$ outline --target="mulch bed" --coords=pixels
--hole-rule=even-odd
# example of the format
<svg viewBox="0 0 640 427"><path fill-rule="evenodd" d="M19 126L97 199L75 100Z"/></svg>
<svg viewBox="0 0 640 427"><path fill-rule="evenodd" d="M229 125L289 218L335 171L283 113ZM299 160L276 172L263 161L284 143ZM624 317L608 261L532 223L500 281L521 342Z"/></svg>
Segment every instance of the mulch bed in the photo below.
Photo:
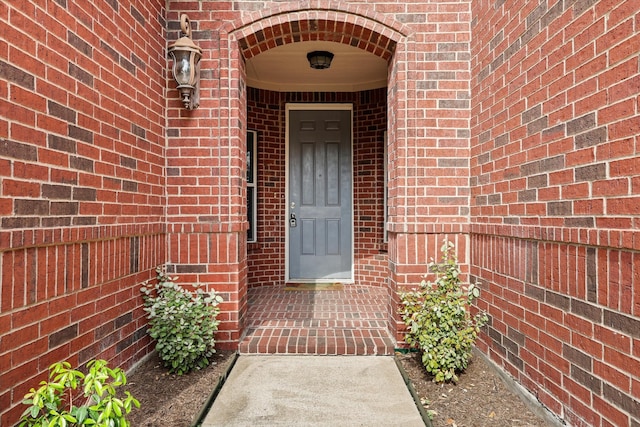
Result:
<svg viewBox="0 0 640 427"><path fill-rule="evenodd" d="M548 426L547 422L534 414L515 393L510 390L493 370L480 356L472 358L468 367L460 376L458 384L446 383L437 384L433 382L433 376L427 373L422 364L418 352L404 355L398 355L401 364L411 381L413 387L424 404L425 408L433 413L432 423L434 427L447 426L455 427L496 426L512 427L539 426Z"/></svg>
<svg viewBox="0 0 640 427"><path fill-rule="evenodd" d="M426 403L425 407L433 413L433 426L469 427L480 426L547 426L546 422L538 417L513 393L481 358L475 357L457 384L435 384L423 368L418 353L398 354L399 360L420 399ZM209 396L234 359L235 352L218 351L213 359L213 364L205 369L180 376L168 374L156 355L150 358L135 369L128 377L127 390L141 402L141 408L133 410L128 419L134 427L166 426L185 427L192 426Z"/></svg>
<svg viewBox="0 0 640 427"><path fill-rule="evenodd" d="M219 351L212 357L212 363L207 368L189 373L182 376L170 374L155 354L137 367L127 378L127 384L124 389L129 391L136 398L140 401L141 407L132 411L128 418L132 427L188 427L192 425L218 383L220 377L224 375L235 357L235 352L227 351Z"/></svg>

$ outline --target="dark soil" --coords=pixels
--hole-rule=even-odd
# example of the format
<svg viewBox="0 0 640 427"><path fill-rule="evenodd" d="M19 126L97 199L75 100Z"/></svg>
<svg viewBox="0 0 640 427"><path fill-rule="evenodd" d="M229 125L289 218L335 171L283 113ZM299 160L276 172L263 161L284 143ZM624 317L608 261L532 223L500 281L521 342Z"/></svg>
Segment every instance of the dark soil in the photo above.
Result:
<svg viewBox="0 0 640 427"><path fill-rule="evenodd" d="M415 352L398 357L420 399L425 403L425 408L433 413L433 426L438 427L523 426L546 426L546 422L535 416L518 397L508 389L502 381L480 357L473 358L465 373L461 374L458 384L435 384L420 362L420 357ZM220 351L214 357L212 365L205 369L181 376L168 374L167 370L163 368L157 357L153 357L136 368L128 377L127 390L141 402L141 408L133 410L128 419L133 427L167 427L187 427L193 424L209 396L234 359L236 353Z"/></svg>
<svg viewBox="0 0 640 427"><path fill-rule="evenodd" d="M220 377L224 375L235 358L235 352L218 350L214 356L211 365L204 369L180 376L171 374L163 366L159 358L155 355L137 367L127 378L126 390L139 400L141 405L139 409L134 408L127 418L130 422L132 427L188 427L194 424L205 403L218 384Z"/></svg>
<svg viewBox="0 0 640 427"><path fill-rule="evenodd" d="M402 365L419 397L427 410L432 413L432 423L434 427L448 426L469 427L493 426L508 427L521 427L548 426L547 422L534 414L517 395L512 392L480 356L472 358L465 372L459 375L459 380L458 384L444 383L437 384L433 382L433 376L427 373L422 364L418 352L404 355L398 355Z"/></svg>

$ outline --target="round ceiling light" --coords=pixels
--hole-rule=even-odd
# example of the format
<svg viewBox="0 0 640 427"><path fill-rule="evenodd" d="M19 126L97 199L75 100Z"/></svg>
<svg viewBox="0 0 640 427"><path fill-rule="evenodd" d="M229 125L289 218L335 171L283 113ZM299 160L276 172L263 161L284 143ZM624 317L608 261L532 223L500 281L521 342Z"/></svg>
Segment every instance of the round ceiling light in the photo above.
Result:
<svg viewBox="0 0 640 427"><path fill-rule="evenodd" d="M334 54L330 52L326 51L313 51L308 53L307 54L307 58L309 62L311 68L316 69L327 69L330 67Z"/></svg>

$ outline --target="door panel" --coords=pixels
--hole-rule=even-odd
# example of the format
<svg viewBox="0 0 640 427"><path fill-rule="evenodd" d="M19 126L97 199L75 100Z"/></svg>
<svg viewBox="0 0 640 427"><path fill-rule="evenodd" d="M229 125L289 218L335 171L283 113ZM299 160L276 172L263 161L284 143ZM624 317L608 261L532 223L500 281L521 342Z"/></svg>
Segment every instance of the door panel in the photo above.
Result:
<svg viewBox="0 0 640 427"><path fill-rule="evenodd" d="M326 156L327 165L326 178L327 183L326 188L327 193L326 202L328 206L336 206L340 205L340 175L339 166L340 158L339 145L331 143L326 146L327 151Z"/></svg>
<svg viewBox="0 0 640 427"><path fill-rule="evenodd" d="M302 183L301 194L302 198L301 203L304 206L313 206L315 203L315 167L316 163L315 154L315 146L311 143L303 143L301 147L301 152L302 174L300 178Z"/></svg>
<svg viewBox="0 0 640 427"><path fill-rule="evenodd" d="M352 280L352 193L351 112L347 110L291 110L289 117L289 220L289 279L316 281L341 279Z"/></svg>
<svg viewBox="0 0 640 427"><path fill-rule="evenodd" d="M340 240L340 221L333 219L326 219L327 239L327 243L326 243L328 255L341 255Z"/></svg>
<svg viewBox="0 0 640 427"><path fill-rule="evenodd" d="M301 255L315 255L316 246L315 229L316 231L315 223L316 223L315 219L305 218L300 219L301 229L301 235L300 237L302 241L301 246Z"/></svg>

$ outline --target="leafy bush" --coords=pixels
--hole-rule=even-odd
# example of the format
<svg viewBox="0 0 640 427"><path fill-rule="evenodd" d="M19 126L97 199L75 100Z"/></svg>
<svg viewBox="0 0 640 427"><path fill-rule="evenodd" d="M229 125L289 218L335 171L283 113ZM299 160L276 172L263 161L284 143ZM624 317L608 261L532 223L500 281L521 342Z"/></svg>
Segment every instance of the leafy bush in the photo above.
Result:
<svg viewBox="0 0 640 427"><path fill-rule="evenodd" d="M489 320L485 312L479 312L473 317L468 309L474 300L479 297L480 291L474 284L462 285L460 277L460 271L453 243L445 240L441 249L442 258L440 263L429 262L429 270L437 276L434 284L423 280L418 288L412 291L399 293L401 301L400 314L408 328L405 339L408 344L417 346L422 354L422 362L428 372L434 375L436 382L450 381L457 382L457 373L466 369L480 328Z"/></svg>
<svg viewBox="0 0 640 427"><path fill-rule="evenodd" d="M151 286L148 281L141 289L150 326L149 333L151 337L157 341L156 348L161 359L170 372L180 375L209 365L209 359L215 352L215 343L214 334L220 322L216 319L220 311L218 305L223 299L214 293L206 293L198 288L193 292L184 289L174 282L175 278L168 277L162 270L157 269L158 277L156 284Z"/></svg>
<svg viewBox="0 0 640 427"><path fill-rule="evenodd" d="M30 406L25 411L18 426L49 427L82 426L89 425L99 427L127 427L131 425L126 419L126 414L130 413L133 406L139 408L140 404L129 392L125 392L126 397L122 399L116 397L116 388L126 384L126 375L121 368L110 369L105 360L95 360L88 363L88 371L86 375L79 371L72 369L69 362L59 362L52 365L49 370L49 381L42 381L38 389L31 388L22 403ZM76 406L74 400L83 398L81 404ZM82 393L75 392L82 382Z"/></svg>

